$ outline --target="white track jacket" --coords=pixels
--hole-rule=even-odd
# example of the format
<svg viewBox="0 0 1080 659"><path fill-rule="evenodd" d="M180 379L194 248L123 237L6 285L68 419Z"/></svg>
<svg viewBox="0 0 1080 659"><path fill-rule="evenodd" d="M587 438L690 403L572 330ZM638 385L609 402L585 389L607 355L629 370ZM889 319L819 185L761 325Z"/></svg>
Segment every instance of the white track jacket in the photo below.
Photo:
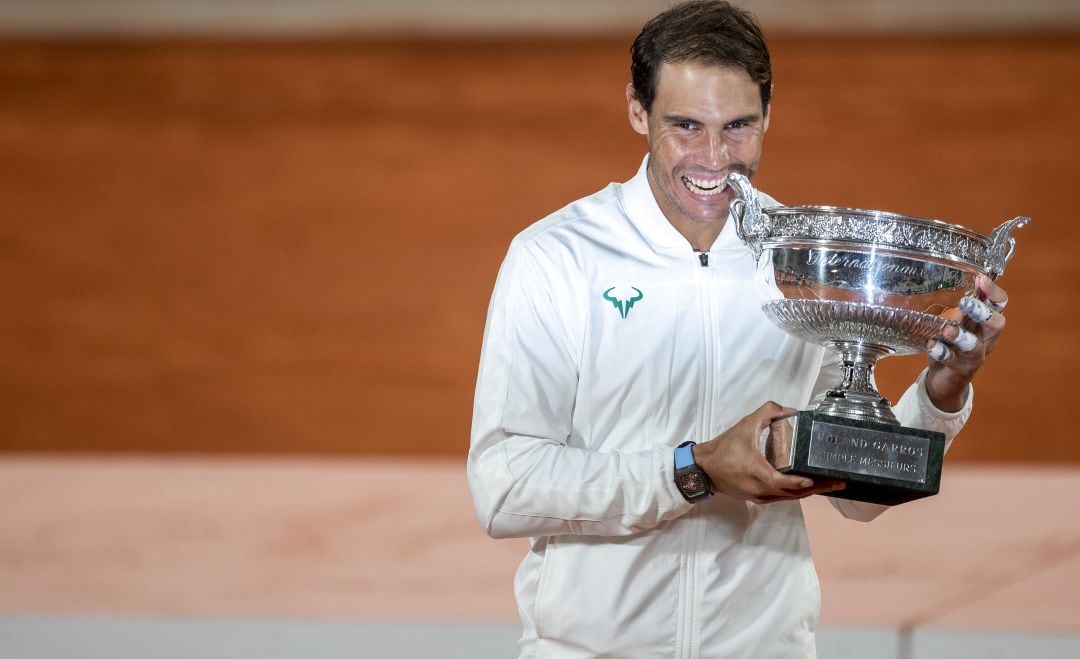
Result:
<svg viewBox="0 0 1080 659"><path fill-rule="evenodd" d="M774 326L759 309L765 296L752 281L756 263L729 220L706 258L698 255L665 218L650 191L643 165L634 178L575 202L525 230L513 241L500 271L489 310L476 391L468 475L478 517L492 538L531 537L532 545L518 571L514 586L524 630L520 643L522 657L756 658L813 656L820 596L799 501L759 505L718 495L697 504L686 503L674 485L673 449L684 440L709 441L768 400L803 410L819 388L839 381L839 371L823 348L793 338ZM956 435L970 412L971 391L964 411L948 414L934 409L919 378L894 408L903 424ZM871 520L883 507L832 499L843 515Z"/></svg>

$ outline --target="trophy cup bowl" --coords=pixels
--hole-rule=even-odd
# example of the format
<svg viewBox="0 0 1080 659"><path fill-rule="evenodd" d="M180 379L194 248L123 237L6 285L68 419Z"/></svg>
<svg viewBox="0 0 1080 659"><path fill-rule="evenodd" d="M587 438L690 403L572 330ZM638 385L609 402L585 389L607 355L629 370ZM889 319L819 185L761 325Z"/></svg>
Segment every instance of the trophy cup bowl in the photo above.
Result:
<svg viewBox="0 0 1080 659"><path fill-rule="evenodd" d="M772 322L793 336L832 349L838 356L843 375L840 382L814 399L815 410L800 412L792 418L794 433L775 433L765 454L781 471L843 479L848 487L829 495L890 505L938 493L945 437L939 433L901 426L888 401L873 386L873 370L878 360L887 356L922 353L929 339L940 338L949 321L939 315L974 290L974 280L980 274L997 279L1016 248L1011 232L1031 220L1025 216L1008 220L986 235L954 224L886 212L823 206L780 206L762 209L757 193L746 176L732 172L726 179L733 192L731 211L739 237L758 259L758 280L770 298L761 309Z"/></svg>

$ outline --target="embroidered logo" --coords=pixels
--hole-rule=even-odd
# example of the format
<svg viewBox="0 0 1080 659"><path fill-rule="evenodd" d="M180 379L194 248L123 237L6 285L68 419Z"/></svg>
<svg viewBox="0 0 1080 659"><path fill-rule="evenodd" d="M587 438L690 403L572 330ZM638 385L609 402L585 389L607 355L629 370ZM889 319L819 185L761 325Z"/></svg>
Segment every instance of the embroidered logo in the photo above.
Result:
<svg viewBox="0 0 1080 659"><path fill-rule="evenodd" d="M635 293L627 299L623 299L613 296L612 293L616 287L612 287L603 292L603 298L612 303L615 308L620 314L621 318L626 319L635 303L643 299L643 293L637 287L630 287Z"/></svg>

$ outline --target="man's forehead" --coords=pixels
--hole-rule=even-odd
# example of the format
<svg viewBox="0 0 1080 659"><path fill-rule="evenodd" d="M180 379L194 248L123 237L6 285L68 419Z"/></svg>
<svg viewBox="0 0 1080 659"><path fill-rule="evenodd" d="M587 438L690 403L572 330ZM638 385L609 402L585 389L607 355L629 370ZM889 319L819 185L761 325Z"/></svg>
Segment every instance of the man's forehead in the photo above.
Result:
<svg viewBox="0 0 1080 659"><path fill-rule="evenodd" d="M656 82L658 87L665 78L671 78L687 71L698 71L724 73L732 73L745 78L748 82L753 82L749 74L744 67L735 62L724 60L719 62L702 60L679 60L681 61L663 62L657 71L657 77Z"/></svg>
<svg viewBox="0 0 1080 659"><path fill-rule="evenodd" d="M760 103L761 99L760 86L754 82L744 68L736 64L726 62L720 63L706 63L694 61L684 61L680 62L664 62L658 70L655 86L655 94L657 99L668 97L673 93L679 95L712 93L713 89L707 84L711 80L725 80L736 84L731 90L737 95L743 93L753 96L754 101ZM745 85L741 91L736 88Z"/></svg>

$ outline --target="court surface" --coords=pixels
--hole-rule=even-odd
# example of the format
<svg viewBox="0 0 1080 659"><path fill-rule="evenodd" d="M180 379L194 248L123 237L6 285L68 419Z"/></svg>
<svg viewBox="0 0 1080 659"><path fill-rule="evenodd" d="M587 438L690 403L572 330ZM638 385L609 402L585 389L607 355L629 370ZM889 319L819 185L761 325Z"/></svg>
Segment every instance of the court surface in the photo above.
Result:
<svg viewBox="0 0 1080 659"><path fill-rule="evenodd" d="M474 519L460 459L155 458L6 456L0 462L0 656L48 659L64 657L462 657L513 656L517 625L511 585L515 568L527 549L526 540L489 540ZM1075 506L1080 497L1080 468L947 465L941 495L899 506L869 525L844 520L820 497L804 505L823 593L821 651L822 657L1080 657L1080 529L1075 523Z"/></svg>

